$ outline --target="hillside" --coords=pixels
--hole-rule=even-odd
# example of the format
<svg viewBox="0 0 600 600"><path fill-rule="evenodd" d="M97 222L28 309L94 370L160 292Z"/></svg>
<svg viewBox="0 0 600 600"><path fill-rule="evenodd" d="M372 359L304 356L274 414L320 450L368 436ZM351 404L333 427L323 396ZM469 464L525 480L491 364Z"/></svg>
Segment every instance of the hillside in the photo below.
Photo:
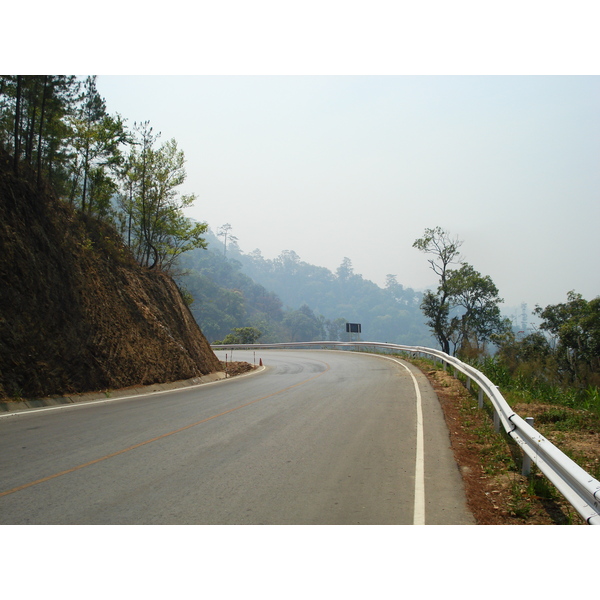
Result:
<svg viewBox="0 0 600 600"><path fill-rule="evenodd" d="M216 238L209 230L206 235L209 248L189 252L181 256L178 263L181 273L176 279L179 285L190 293L194 300L190 307L192 313L197 322L201 324L205 336L212 342L221 340L236 327L256 326L262 333L260 342L276 342L289 341L286 332L281 326L284 315L281 301L275 293L268 291L241 272L239 263L225 258Z"/></svg>
<svg viewBox="0 0 600 600"><path fill-rule="evenodd" d="M139 267L114 231L104 223L76 212L48 191L39 192L31 178L14 176L8 154L2 153L0 157L0 398L35 397L188 379L220 370L220 365L172 279L160 272Z"/></svg>
<svg viewBox="0 0 600 600"><path fill-rule="evenodd" d="M295 252L286 250L273 260L264 258L259 250L244 254L235 243L229 242L225 255L222 241L210 229L206 234L209 250L193 250L182 257L181 266L188 274L180 280L196 300L191 309L210 340L220 339L235 327L255 326L264 333L260 341L268 342L277 341L346 340L345 322L362 323L363 339L411 345L436 345L420 308L422 294L400 284L394 276L389 276L386 288L381 288L353 271L350 259L345 259L336 272L304 262Z"/></svg>

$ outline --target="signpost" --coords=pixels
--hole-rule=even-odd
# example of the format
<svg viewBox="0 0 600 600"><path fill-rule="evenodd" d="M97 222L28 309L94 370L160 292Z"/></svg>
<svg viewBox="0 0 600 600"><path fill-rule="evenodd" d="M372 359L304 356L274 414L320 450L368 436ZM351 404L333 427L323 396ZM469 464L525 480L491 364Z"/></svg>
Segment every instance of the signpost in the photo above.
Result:
<svg viewBox="0 0 600 600"><path fill-rule="evenodd" d="M356 341L360 341L361 325L362 324L356 323L346 323L346 331L349 335L349 341L354 341L353 338L353 334L358 334L357 340Z"/></svg>

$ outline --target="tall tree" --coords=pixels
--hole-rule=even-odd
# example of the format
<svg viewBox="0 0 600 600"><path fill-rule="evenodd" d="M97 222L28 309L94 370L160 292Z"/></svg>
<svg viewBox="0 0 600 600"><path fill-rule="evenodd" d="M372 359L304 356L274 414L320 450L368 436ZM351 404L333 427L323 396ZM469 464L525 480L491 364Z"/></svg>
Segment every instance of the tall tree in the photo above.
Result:
<svg viewBox="0 0 600 600"><path fill-rule="evenodd" d="M38 189L41 185L42 173L42 143L44 128L44 119L46 112L46 105L50 92L51 85L49 80L49 76L45 75L43 77L42 94L41 105L40 109L39 130L37 150L37 183ZM32 123L35 123L35 106L32 118ZM31 140L33 138L33 126L32 128Z"/></svg>
<svg viewBox="0 0 600 600"><path fill-rule="evenodd" d="M346 319L341 317L333 320L327 318L324 323L324 327L327 332L327 339L333 341L341 341L345 339L344 337L346 330Z"/></svg>
<svg viewBox="0 0 600 600"><path fill-rule="evenodd" d="M321 339L325 336L324 329L324 324L305 303L297 310L288 312L284 318L283 322L284 326L288 329L290 341L313 341Z"/></svg>
<svg viewBox="0 0 600 600"><path fill-rule="evenodd" d="M217 232L217 237L224 237L224 250L223 255L226 257L228 238L230 242L235 244L237 241L237 237L233 236L231 233L232 226L228 223L226 223L219 228Z"/></svg>
<svg viewBox="0 0 600 600"><path fill-rule="evenodd" d="M556 351L557 359L561 370L570 382L600 381L600 296L590 301L585 300L581 294L571 291L567 294L567 302L547 306L543 308L536 306L534 313L542 319L540 329L545 330L558 340Z"/></svg>
<svg viewBox="0 0 600 600"><path fill-rule="evenodd" d="M448 273L452 264L459 262L460 253L459 249L463 242L456 238L452 238L449 233L438 226L432 229L426 229L422 238L416 239L412 246L420 251L434 256L428 260L433 271L439 278L439 286L436 294L430 291L425 292L421 306L423 312L428 319L427 324L440 344L443 352L450 354L450 345L448 319L450 308L449 301L449 292L447 284Z"/></svg>
<svg viewBox="0 0 600 600"><path fill-rule="evenodd" d="M348 281L354 274L352 262L348 257L344 257L341 264L336 270L336 274L340 282L344 282Z"/></svg>
<svg viewBox="0 0 600 600"><path fill-rule="evenodd" d="M16 175L18 172L18 163L20 156L20 139L21 117L22 87L22 76L18 75L16 77L15 108L14 131L14 170Z"/></svg>
<svg viewBox="0 0 600 600"><path fill-rule="evenodd" d="M1 140L5 149L13 155L14 170L18 170L19 162L24 161L37 171L38 184L44 175L53 185L62 181L63 170L66 164L67 150L70 139L66 117L72 112L79 83L75 76L51 75L17 75L15 76L2 76L0 90L2 96L0 104L1 112L0 121L2 128Z"/></svg>
<svg viewBox="0 0 600 600"><path fill-rule="evenodd" d="M432 270L439 276L439 284L436 292L429 290L424 294L421 306L422 311L427 318L427 324L444 352L450 354L452 342L452 353L464 354L468 350L481 351L485 343L491 340L493 335L503 334L509 326L509 322L501 318L499 306L503 301L498 294L498 290L489 276L483 276L470 265L459 260L462 241L451 237L447 231L437 227L433 229L426 229L424 236L414 242L413 247L434 257L429 260ZM459 269L450 269L451 265L458 262L462 265Z"/></svg>
<svg viewBox="0 0 600 600"><path fill-rule="evenodd" d="M447 281L448 296L455 313L450 321L448 331L455 350L458 348L462 355L468 350L476 353L480 352L493 336L500 335L511 328L510 320L501 318L499 304L504 301L499 296L497 288L489 276L483 276L467 263L463 263L460 269L449 271Z"/></svg>
<svg viewBox="0 0 600 600"><path fill-rule="evenodd" d="M176 141L172 138L157 149L153 147L159 136L154 134L147 121L136 128L138 136L137 145L132 151L127 162L127 169L123 170L123 192L121 196L121 206L130 224L130 233L128 237L131 246L141 264L150 268L170 269L180 254L195 248L205 248L206 244L203 235L208 228L207 224L194 222L183 214L184 209L192 205L196 198L194 195L181 195L177 189L186 179L184 152L178 149Z"/></svg>
<svg viewBox="0 0 600 600"><path fill-rule="evenodd" d="M74 201L76 195L80 195L81 200L80 204L82 212L97 212L101 214L107 211L110 198L116 191L117 187L113 176L123 162L122 145L128 143L129 139L120 115L113 116L107 115L105 102L98 92L96 85L96 76L90 76L85 79L79 108L72 118L71 123L74 133L73 138L74 154L72 166L72 183L71 200Z"/></svg>

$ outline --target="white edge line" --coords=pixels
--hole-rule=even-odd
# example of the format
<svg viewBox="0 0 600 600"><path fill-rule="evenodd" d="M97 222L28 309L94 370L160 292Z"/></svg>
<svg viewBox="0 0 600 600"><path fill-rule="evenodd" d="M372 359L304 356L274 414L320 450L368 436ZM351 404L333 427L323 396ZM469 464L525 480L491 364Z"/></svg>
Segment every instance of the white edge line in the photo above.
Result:
<svg viewBox="0 0 600 600"><path fill-rule="evenodd" d="M424 438L423 421L422 402L420 390L418 382L413 372L399 359L384 355L365 352L359 353L393 361L403 367L410 375L413 381L416 398L416 447L415 470L415 491L414 500L413 525L425 525L425 481L424 458ZM341 350L322 350L329 352L345 352Z"/></svg>
<svg viewBox="0 0 600 600"><path fill-rule="evenodd" d="M82 407L119 401L137 399L160 394L188 391L198 387L228 382L244 377L260 373L266 369L265 365L254 370L241 374L231 378L226 378L208 382L204 382L192 385L166 390L159 390L151 392L118 396L111 398L75 402L38 408L18 410L0 414L0 419L25 415L55 410Z"/></svg>
<svg viewBox="0 0 600 600"><path fill-rule="evenodd" d="M413 520L413 525L425 525L425 484L424 461L424 444L423 421L422 405L420 389L416 378L413 372L402 362L398 359L376 354L371 355L385 358L398 364L408 371L413 381L416 397L416 416L417 420L416 439L415 482L415 490Z"/></svg>

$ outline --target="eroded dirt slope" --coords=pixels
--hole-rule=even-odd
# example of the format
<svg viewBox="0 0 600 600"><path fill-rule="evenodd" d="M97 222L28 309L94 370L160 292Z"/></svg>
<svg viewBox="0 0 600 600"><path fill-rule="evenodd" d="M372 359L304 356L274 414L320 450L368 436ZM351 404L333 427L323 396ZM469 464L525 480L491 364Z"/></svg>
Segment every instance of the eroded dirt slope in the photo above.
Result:
<svg viewBox="0 0 600 600"><path fill-rule="evenodd" d="M85 218L54 197L50 191L40 192L27 176L14 177L7 154L0 154L0 398L37 397L186 379L221 370L220 364L191 314L172 279L165 274L140 268L111 228L95 219Z"/></svg>

